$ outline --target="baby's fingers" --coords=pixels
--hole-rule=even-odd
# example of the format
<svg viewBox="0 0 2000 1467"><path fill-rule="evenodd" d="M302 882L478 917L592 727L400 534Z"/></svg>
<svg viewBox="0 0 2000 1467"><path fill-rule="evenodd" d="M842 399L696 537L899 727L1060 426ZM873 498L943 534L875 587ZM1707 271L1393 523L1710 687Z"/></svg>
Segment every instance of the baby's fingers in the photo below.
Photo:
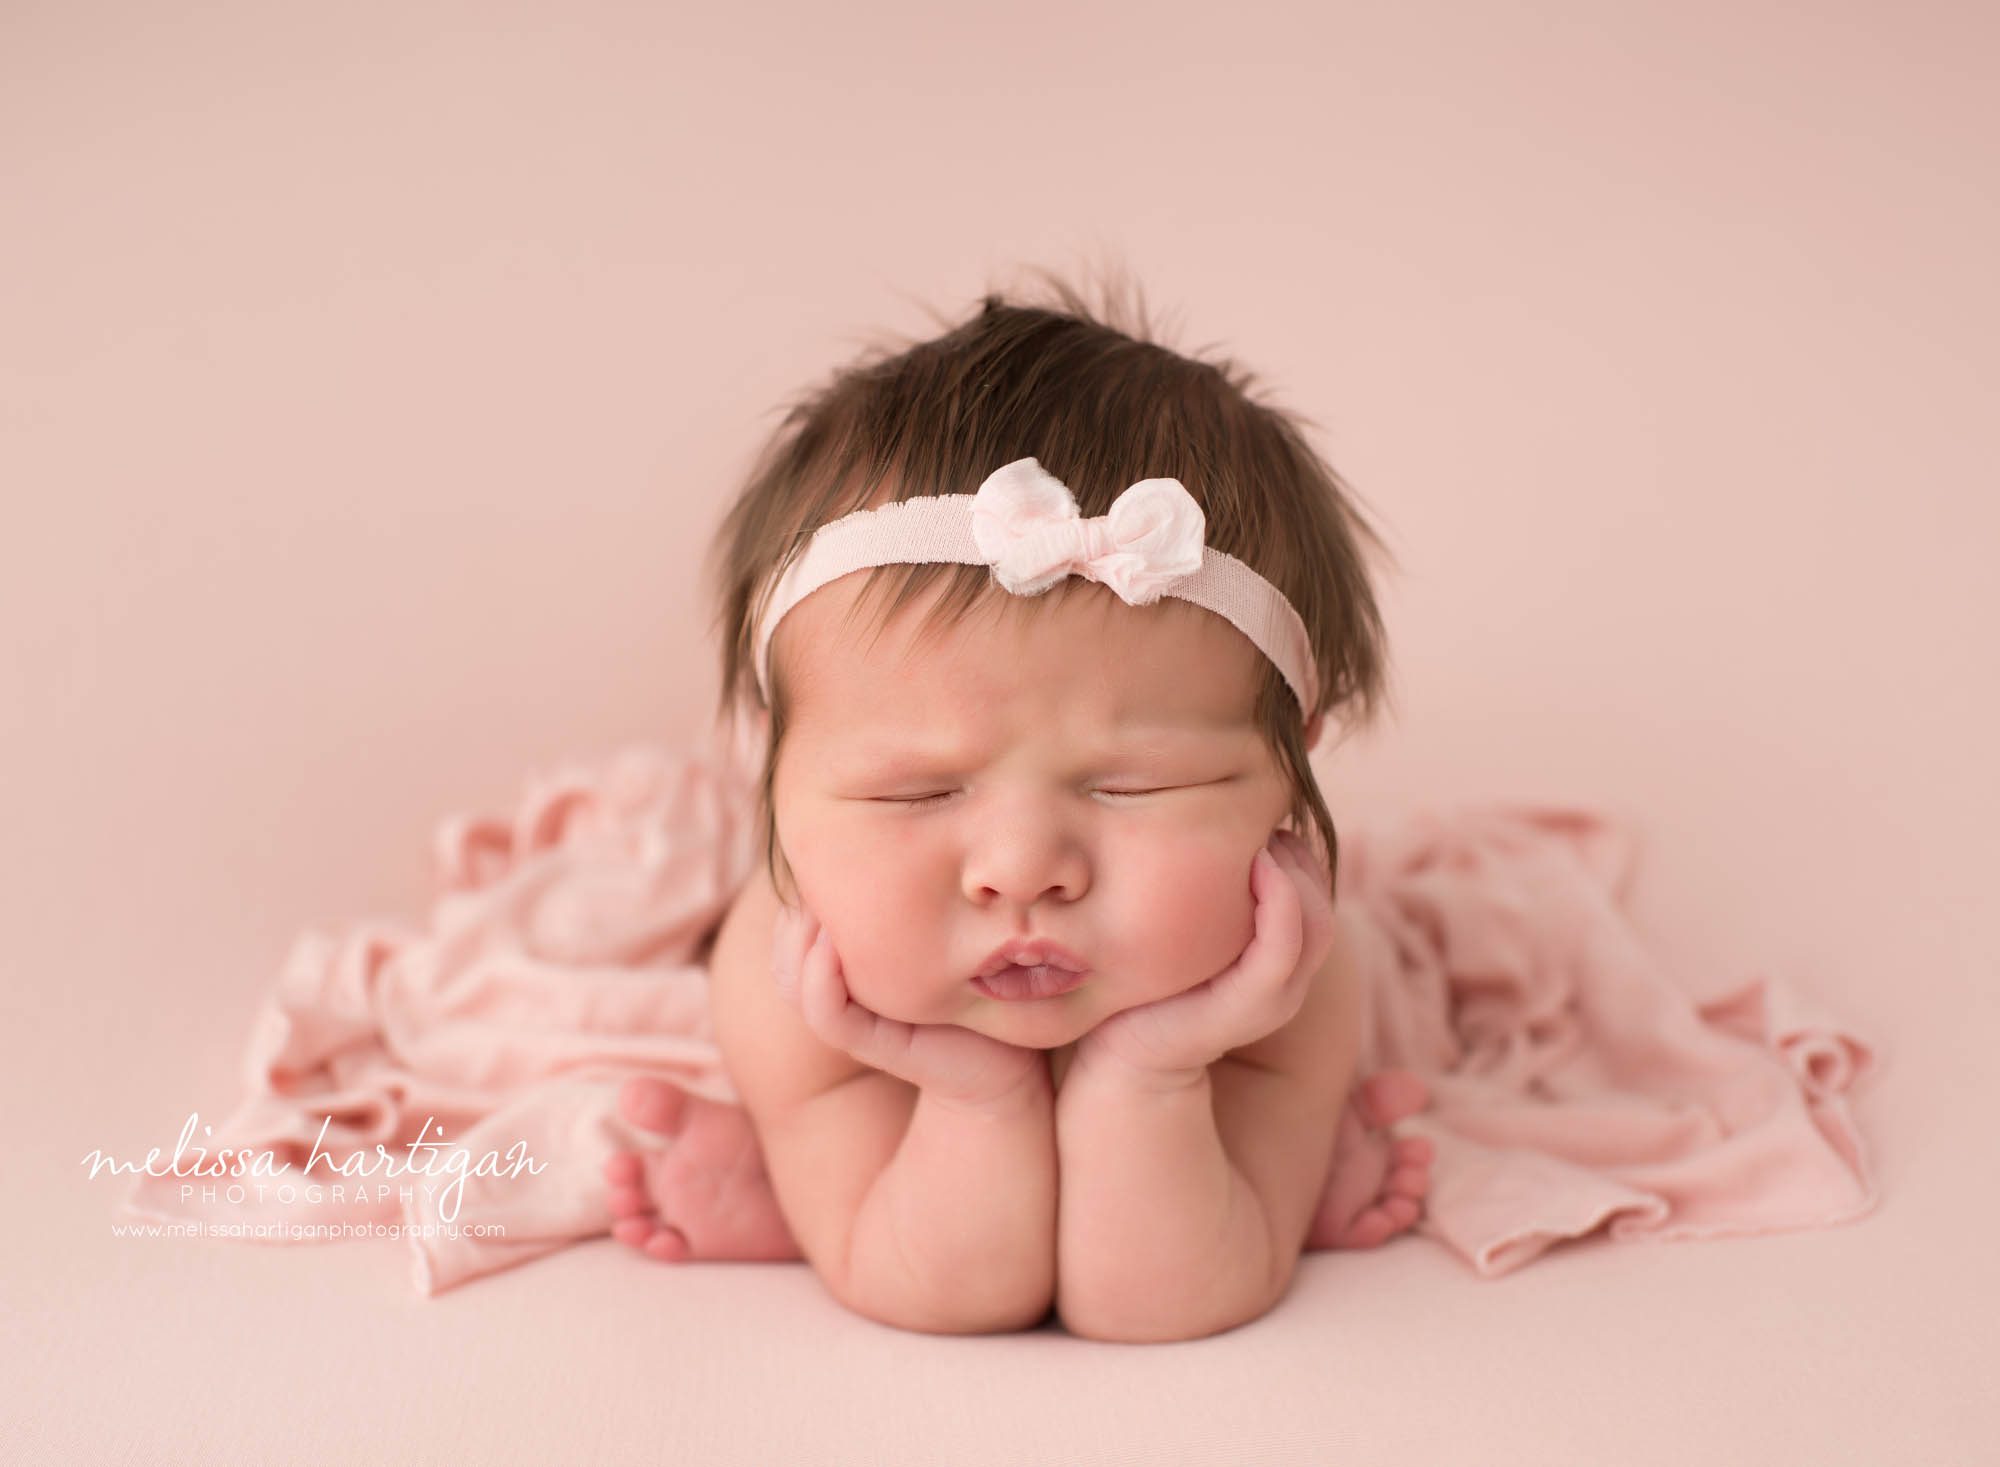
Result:
<svg viewBox="0 0 2000 1467"><path fill-rule="evenodd" d="M1289 855L1277 855L1267 847L1254 859L1251 879L1255 901L1253 937L1235 963L1213 981L1203 1006L1217 1011L1216 1029L1233 1032L1232 1046L1263 1037L1290 1020L1301 1006L1311 979L1306 965L1308 936L1301 894Z"/></svg>
<svg viewBox="0 0 2000 1467"><path fill-rule="evenodd" d="M774 937L773 972L780 991L797 1007L806 1025L819 1039L870 1066L926 1090L970 1102L1007 1094L1041 1064L1037 1055L952 1025L921 1025L885 1018L852 997L831 937L809 912Z"/></svg>
<svg viewBox="0 0 2000 1467"><path fill-rule="evenodd" d="M798 963L794 999L809 1027L829 1042L847 1047L838 1034L853 1027L847 1020L846 1011L850 1001L831 938L817 921L809 918L801 921L803 944Z"/></svg>
<svg viewBox="0 0 2000 1467"><path fill-rule="evenodd" d="M802 969L806 952L818 930L817 923L801 910L782 906L773 925L770 963L774 985L789 1002L797 1003Z"/></svg>
<svg viewBox="0 0 2000 1467"><path fill-rule="evenodd" d="M917 1084L911 1057L915 1026L883 1017L852 999L830 937L816 923L800 965L797 999L804 1022L820 1039L873 1067Z"/></svg>
<svg viewBox="0 0 2000 1467"><path fill-rule="evenodd" d="M1255 902L1253 939L1232 975L1233 986L1253 985L1261 989L1281 984L1298 970L1306 937L1301 897L1296 883L1278 857L1268 847L1260 851L1253 863L1252 884Z"/></svg>
<svg viewBox="0 0 2000 1467"><path fill-rule="evenodd" d="M1301 965L1315 971L1333 942L1335 911L1329 871L1302 836L1290 831L1274 832L1272 854L1283 864L1289 867L1296 879L1296 892L1300 899L1302 933Z"/></svg>

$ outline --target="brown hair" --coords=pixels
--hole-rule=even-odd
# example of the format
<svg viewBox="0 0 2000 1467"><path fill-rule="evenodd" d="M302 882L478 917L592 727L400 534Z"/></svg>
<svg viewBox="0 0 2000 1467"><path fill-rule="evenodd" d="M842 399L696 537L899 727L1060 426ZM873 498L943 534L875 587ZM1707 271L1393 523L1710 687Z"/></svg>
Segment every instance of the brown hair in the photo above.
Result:
<svg viewBox="0 0 2000 1467"><path fill-rule="evenodd" d="M978 312L930 341L879 344L791 403L719 527L709 558L723 658L719 716L736 717L760 706L752 638L771 585L819 527L857 509L920 495L971 492L995 467L1029 455L1073 490L1081 515L1100 516L1123 487L1146 477L1176 477L1203 507L1208 545L1245 561L1283 592L1307 627L1319 675L1320 707L1303 712L1278 668L1266 662L1253 716L1294 792L1288 820L1336 871L1338 837L1304 745L1307 714L1323 711L1350 730L1370 722L1388 697L1385 637L1359 541L1388 549L1356 508L1352 490L1306 443L1300 425L1314 422L1251 397L1256 379L1225 358L1211 362L1179 354L1154 339L1143 309L1123 309L1112 290L1099 313L1051 272L1036 270L1056 298L1048 304L987 293ZM856 605L874 603L877 630L941 579L950 582L918 633L956 622L1000 589L985 565L931 563L870 568ZM769 722L759 793L767 870L782 893L772 785L787 722L787 678L775 655L770 666ZM1069 576L1038 601L1091 582Z"/></svg>

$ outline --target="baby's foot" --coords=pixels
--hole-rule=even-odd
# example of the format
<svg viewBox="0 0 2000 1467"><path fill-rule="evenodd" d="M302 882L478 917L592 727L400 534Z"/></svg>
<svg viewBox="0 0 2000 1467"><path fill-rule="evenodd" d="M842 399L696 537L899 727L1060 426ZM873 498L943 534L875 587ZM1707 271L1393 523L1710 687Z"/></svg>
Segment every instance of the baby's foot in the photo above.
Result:
<svg viewBox="0 0 2000 1467"><path fill-rule="evenodd" d="M1341 1117L1329 1179L1305 1246L1308 1250L1373 1247L1409 1229L1419 1219L1428 1190L1432 1143L1421 1136L1393 1140L1382 1133L1386 1127L1430 1104L1428 1089L1420 1077L1406 1070L1382 1070L1356 1087Z"/></svg>
<svg viewBox="0 0 2000 1467"><path fill-rule="evenodd" d="M664 1145L617 1153L604 1165L614 1238L660 1261L801 1259L802 1255L784 1220L763 1163L761 1150L746 1110L693 1096L657 1077L635 1077L619 1093L619 1111L633 1126L661 1135Z"/></svg>

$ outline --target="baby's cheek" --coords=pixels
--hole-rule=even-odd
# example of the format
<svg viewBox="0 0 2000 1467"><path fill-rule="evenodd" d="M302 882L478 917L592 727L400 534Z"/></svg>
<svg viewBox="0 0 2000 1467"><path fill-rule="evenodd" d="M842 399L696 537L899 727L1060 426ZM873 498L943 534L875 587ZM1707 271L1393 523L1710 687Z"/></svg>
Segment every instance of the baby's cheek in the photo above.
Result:
<svg viewBox="0 0 2000 1467"><path fill-rule="evenodd" d="M928 962L917 902L898 889L897 868L889 859L869 859L866 853L842 852L837 859L820 859L820 851L790 857L802 900L820 919L840 961L849 991L866 1006L888 1015L905 1006Z"/></svg>
<svg viewBox="0 0 2000 1467"><path fill-rule="evenodd" d="M1174 991L1209 978L1235 960L1254 934L1254 899L1250 890L1248 859L1239 871L1234 855L1198 849L1175 852L1157 849L1146 866L1140 921L1151 965Z"/></svg>
<svg viewBox="0 0 2000 1467"><path fill-rule="evenodd" d="M940 979L938 949L912 921L883 920L886 914L877 909L853 928L852 958L842 949L850 992L861 1004L886 1017L913 1021Z"/></svg>

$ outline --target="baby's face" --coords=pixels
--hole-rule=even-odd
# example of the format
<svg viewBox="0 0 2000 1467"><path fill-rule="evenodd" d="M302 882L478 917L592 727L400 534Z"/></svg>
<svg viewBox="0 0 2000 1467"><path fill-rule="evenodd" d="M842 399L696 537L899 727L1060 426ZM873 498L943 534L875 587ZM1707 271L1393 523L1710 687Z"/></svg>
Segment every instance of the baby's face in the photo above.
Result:
<svg viewBox="0 0 2000 1467"><path fill-rule="evenodd" d="M1210 978L1236 959L1253 934L1252 860L1288 812L1289 789L1251 717L1262 654L1222 618L1173 598L1134 608L1097 584L1080 585L1060 608L1049 598L1000 598L920 644L914 634L936 588L868 642L863 616L845 636L841 626L866 576L857 572L814 593L781 622L771 653L789 671L794 711L774 775L775 826L804 904L824 923L855 999L892 1020L957 1024L1017 1046L1051 1049L1072 1043L1115 1012L1175 994ZM1053 938L1091 967L1082 986L1051 998L1012 1000L987 997L971 981L994 948L1014 938Z"/></svg>

